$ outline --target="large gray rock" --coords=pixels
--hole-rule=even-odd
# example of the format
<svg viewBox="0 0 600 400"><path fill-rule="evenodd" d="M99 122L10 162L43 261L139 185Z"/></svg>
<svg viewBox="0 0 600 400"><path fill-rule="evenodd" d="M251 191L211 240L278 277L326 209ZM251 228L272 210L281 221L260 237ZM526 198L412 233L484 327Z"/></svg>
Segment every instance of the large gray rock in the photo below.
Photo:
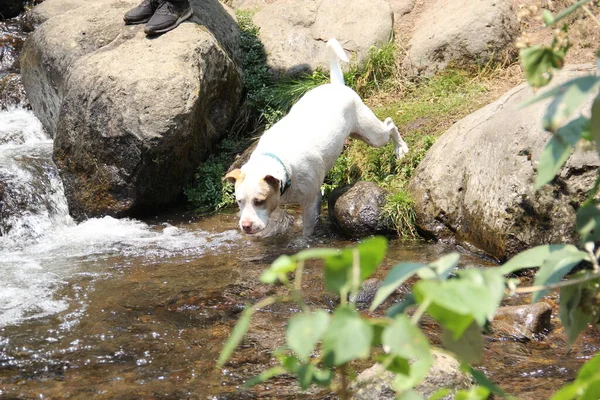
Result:
<svg viewBox="0 0 600 400"><path fill-rule="evenodd" d="M207 154L209 148L225 133L240 100L242 86L233 46L237 32L235 21L216 0L193 1L194 10L205 22L202 26L191 21L154 39L148 39L143 32L143 25L125 26L122 19L124 13L139 2L135 0L102 0L92 3L81 0L46 0L30 15L32 20L43 23L28 39L24 47L21 64L23 80L34 111L54 139L54 158L63 179L71 214L78 218L106 215L121 216L139 212L173 202L198 164Z"/></svg>
<svg viewBox="0 0 600 400"><path fill-rule="evenodd" d="M394 17L396 21L405 15L411 12L414 8L416 0L389 0L390 5L394 14Z"/></svg>
<svg viewBox="0 0 600 400"><path fill-rule="evenodd" d="M519 34L519 25L515 11L512 7L510 0L438 0L422 16L416 23L415 31L409 43L410 49L403 62L404 70L413 75L430 75L445 68L451 64L459 65L477 63L485 63L491 59L501 59L506 56L506 51L513 48L513 44Z"/></svg>
<svg viewBox="0 0 600 400"><path fill-rule="evenodd" d="M274 73L290 75L314 70L319 67L327 68L327 50L324 42L333 37L337 38L345 49L354 54L360 63L368 56L369 49L373 46L380 46L388 42L392 36L393 14L389 4L384 0L279 0L263 8L254 17L254 21L260 28L260 36L268 56L268 63Z"/></svg>
<svg viewBox="0 0 600 400"><path fill-rule="evenodd" d="M459 362L448 354L432 349L433 363L425 380L415 387L415 391L428 398L437 391L443 388L448 388L453 392L463 389L469 388L473 383L471 378L461 372ZM380 364L375 365L359 374L355 382L351 388L353 392L352 400L392 400L396 398L396 393L393 387L394 379L396 375L388 371ZM443 400L452 398L451 394Z"/></svg>
<svg viewBox="0 0 600 400"><path fill-rule="evenodd" d="M440 239L456 240L474 246L501 260L529 247L546 243L576 243L574 225L576 209L593 183L600 160L594 149L577 148L554 183L534 192L537 162L543 149L550 138L550 134L542 129L541 123L548 101L525 107L520 106L534 95L528 84L523 84L510 91L495 102L457 122L437 140L418 167L409 185L415 204L418 227ZM593 66L579 66L565 69L553 79L553 85L571 78L592 72Z"/></svg>
<svg viewBox="0 0 600 400"><path fill-rule="evenodd" d="M277 1L278 0L232 0L231 4L233 8L238 9L252 11L258 11Z"/></svg>
<svg viewBox="0 0 600 400"><path fill-rule="evenodd" d="M329 218L334 226L345 235L351 237L363 237L377 233L389 231L391 224L389 218L385 218L383 210L388 192L371 182L360 181L354 184L338 188L329 196L328 203Z"/></svg>

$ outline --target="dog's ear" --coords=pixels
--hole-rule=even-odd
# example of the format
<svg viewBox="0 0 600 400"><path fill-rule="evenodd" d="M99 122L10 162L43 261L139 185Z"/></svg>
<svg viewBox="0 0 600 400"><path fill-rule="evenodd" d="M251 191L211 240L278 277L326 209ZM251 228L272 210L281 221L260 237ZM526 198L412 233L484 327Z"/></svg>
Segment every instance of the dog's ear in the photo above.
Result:
<svg viewBox="0 0 600 400"><path fill-rule="evenodd" d="M244 180L245 175L244 172L239 169L235 169L226 174L226 175L223 179L231 182L237 184Z"/></svg>
<svg viewBox="0 0 600 400"><path fill-rule="evenodd" d="M278 191L279 191L280 187L280 180L276 178L271 175L267 175L262 179L273 188Z"/></svg>

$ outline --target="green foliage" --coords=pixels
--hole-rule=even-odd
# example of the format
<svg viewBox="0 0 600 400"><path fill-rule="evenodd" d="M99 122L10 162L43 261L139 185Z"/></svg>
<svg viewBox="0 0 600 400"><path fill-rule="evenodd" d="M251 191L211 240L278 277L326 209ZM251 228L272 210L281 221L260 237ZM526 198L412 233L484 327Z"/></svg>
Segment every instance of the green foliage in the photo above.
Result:
<svg viewBox="0 0 600 400"><path fill-rule="evenodd" d="M221 144L221 151L211 155L197 169L194 176L194 183L185 188L184 192L189 202L200 212L204 213L217 211L235 204L234 189L232 184L223 180L230 157L230 153L225 150L232 148L233 142L224 140Z"/></svg>
<svg viewBox="0 0 600 400"><path fill-rule="evenodd" d="M287 329L286 341L291 350L303 361L308 361L310 355L327 330L330 320L329 314L322 310L318 310L313 313L301 312L290 319Z"/></svg>
<svg viewBox="0 0 600 400"><path fill-rule="evenodd" d="M534 87L542 87L549 83L555 70L562 68L566 54L570 46L570 43L566 34L569 27L565 23L559 33L555 36L550 47L536 45L525 48L520 51L520 59L522 67L525 73L525 76L530 85ZM548 20L548 13L545 13L546 19Z"/></svg>
<svg viewBox="0 0 600 400"><path fill-rule="evenodd" d="M420 318L426 311L450 333L445 340L446 346L465 363L480 360L483 350L480 327L493 315L504 291L504 281L500 267L487 270L469 269L457 272L453 279L447 279L454 273L459 261L458 253L449 254L430 264L402 263L393 268L376 294L371 309L375 309L406 280L416 275L421 278L414 291L418 309L411 318L402 311L382 318L372 319L361 316L351 299L355 299L362 283L371 276L384 257L388 241L382 237L374 237L344 249L308 249L291 256L281 256L262 274L261 281L271 283L282 282L291 293L283 297L269 297L245 311L224 349L219 362L221 367L241 340L241 335L249 325L249 316L257 310L276 301L294 302L303 310L290 319L286 332L286 345L277 355L280 365L270 369L251 381L256 384L278 374L287 373L295 375L300 386L305 389L312 384L329 386L337 374L343 374L348 364L371 356L379 348L385 352L377 357L382 366L397 375L393 385L400 394L408 398L415 395L411 389L425 378L432 363L431 345L417 326ZM311 310L302 297L302 274L304 263L312 259L322 260L325 286L340 295L340 304L331 315L322 310ZM488 380L486 389L461 393L471 399L476 394L490 391L489 386L497 393L503 392ZM295 277L293 285L288 276L293 273ZM340 388L340 396L348 391Z"/></svg>
<svg viewBox="0 0 600 400"><path fill-rule="evenodd" d="M597 321L600 316L600 292L599 285L600 279L596 279L590 280L585 280L580 284L571 286L567 286L560 288L560 318L565 328L569 345L575 342L580 333L587 328L588 325ZM586 278L590 274L587 272L581 272L573 278Z"/></svg>

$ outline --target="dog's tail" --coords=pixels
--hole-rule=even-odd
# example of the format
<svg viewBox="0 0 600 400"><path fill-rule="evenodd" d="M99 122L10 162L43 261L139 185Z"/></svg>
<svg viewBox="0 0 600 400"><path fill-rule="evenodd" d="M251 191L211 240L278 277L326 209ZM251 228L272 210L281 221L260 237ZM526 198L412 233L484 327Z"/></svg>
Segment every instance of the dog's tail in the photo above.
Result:
<svg viewBox="0 0 600 400"><path fill-rule="evenodd" d="M339 42L334 38L332 38L327 41L327 45L329 52L330 76L331 83L345 85L344 78L341 66L339 61L349 62L348 58L343 48Z"/></svg>

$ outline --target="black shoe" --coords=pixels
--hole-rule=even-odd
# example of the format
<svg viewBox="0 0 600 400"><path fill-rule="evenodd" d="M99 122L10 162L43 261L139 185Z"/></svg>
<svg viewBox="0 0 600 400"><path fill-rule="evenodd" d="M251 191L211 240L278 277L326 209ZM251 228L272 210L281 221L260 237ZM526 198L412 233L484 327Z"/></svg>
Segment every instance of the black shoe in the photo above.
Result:
<svg viewBox="0 0 600 400"><path fill-rule="evenodd" d="M133 8L126 12L124 16L124 20L126 24L139 24L144 23L149 21L163 0L143 0L139 5Z"/></svg>
<svg viewBox="0 0 600 400"><path fill-rule="evenodd" d="M189 4L188 0L179 1L171 0L162 2L157 9L154 14L145 27L144 31L148 35L154 35L163 33L173 29L192 15L192 10Z"/></svg>

